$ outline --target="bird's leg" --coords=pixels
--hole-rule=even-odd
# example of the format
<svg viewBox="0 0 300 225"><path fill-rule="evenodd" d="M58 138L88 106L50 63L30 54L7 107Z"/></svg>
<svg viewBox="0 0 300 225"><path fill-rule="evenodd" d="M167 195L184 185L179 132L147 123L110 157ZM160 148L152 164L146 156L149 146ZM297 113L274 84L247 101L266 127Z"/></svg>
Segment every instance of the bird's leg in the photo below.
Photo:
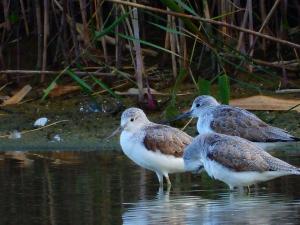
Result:
<svg viewBox="0 0 300 225"><path fill-rule="evenodd" d="M229 185L230 191L234 191L234 186Z"/></svg>
<svg viewBox="0 0 300 225"><path fill-rule="evenodd" d="M252 193L251 192L250 185L247 186L248 194Z"/></svg>
<svg viewBox="0 0 300 225"><path fill-rule="evenodd" d="M160 188L163 188L163 175L161 173L157 172L156 173L156 174L158 178L160 186Z"/></svg>
<svg viewBox="0 0 300 225"><path fill-rule="evenodd" d="M172 185L169 185L167 186L166 195L169 195L170 194L171 186Z"/></svg>
<svg viewBox="0 0 300 225"><path fill-rule="evenodd" d="M168 174L164 174L164 176L166 179L168 188L171 187L171 184Z"/></svg>

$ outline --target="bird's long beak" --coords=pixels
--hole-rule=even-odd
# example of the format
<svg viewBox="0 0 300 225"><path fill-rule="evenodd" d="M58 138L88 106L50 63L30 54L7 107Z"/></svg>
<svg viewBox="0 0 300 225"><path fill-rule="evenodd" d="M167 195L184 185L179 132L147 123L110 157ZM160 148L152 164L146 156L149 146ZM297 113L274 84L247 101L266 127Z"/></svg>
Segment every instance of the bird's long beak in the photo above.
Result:
<svg viewBox="0 0 300 225"><path fill-rule="evenodd" d="M113 133L104 139L107 140L111 138L116 135L116 134L121 133L124 128L121 126L120 126L114 131L113 132Z"/></svg>
<svg viewBox="0 0 300 225"><path fill-rule="evenodd" d="M169 121L170 122L176 121L182 119L192 117L192 111L187 111L189 112L184 112L186 113L181 114L174 118Z"/></svg>

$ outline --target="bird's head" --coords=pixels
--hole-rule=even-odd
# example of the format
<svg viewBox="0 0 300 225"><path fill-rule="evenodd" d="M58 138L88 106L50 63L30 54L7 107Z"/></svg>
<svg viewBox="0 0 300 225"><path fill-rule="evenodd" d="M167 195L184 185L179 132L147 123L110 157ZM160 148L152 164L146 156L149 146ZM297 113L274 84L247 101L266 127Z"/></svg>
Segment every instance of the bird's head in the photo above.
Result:
<svg viewBox="0 0 300 225"><path fill-rule="evenodd" d="M205 95L201 95L203 96L198 96L193 102L192 106L189 111L186 112L176 117L173 121L189 117L197 117L197 118L201 115L201 111L206 107L215 106L219 105L219 104L215 98L211 96Z"/></svg>
<svg viewBox="0 0 300 225"><path fill-rule="evenodd" d="M132 107L127 109L122 113L121 120L121 126L122 130L130 131L133 132L146 124L150 122L145 114L142 109Z"/></svg>

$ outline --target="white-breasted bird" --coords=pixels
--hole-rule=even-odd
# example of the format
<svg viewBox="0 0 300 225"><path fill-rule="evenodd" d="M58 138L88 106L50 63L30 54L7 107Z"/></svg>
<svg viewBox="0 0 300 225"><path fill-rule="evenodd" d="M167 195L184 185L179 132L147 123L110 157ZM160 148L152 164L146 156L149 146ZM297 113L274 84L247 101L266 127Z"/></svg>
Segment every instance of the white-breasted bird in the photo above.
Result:
<svg viewBox="0 0 300 225"><path fill-rule="evenodd" d="M300 139L290 134L286 131L282 129L269 125L261 120L257 116L250 112L246 110L240 108L227 105L223 105L218 103L216 99L211 96L203 95L196 98L193 102L191 109L187 112L182 114L175 118L175 120L187 117L194 117L198 118L197 125L197 129L200 135L202 133L213 132L220 133L234 136L238 136L254 142L282 142L299 141Z"/></svg>
<svg viewBox="0 0 300 225"><path fill-rule="evenodd" d="M215 133L205 133L195 137L191 144L185 149L183 157L186 171L196 171L203 167L210 177L223 181L232 189L235 187L242 187L261 182L270 180L285 175L300 175L300 169L272 156L252 142L239 137Z"/></svg>
<svg viewBox="0 0 300 225"><path fill-rule="evenodd" d="M123 152L133 161L140 166L155 172L158 178L161 187L163 184L163 177L165 177L168 185L171 185L168 174L175 173L185 172L183 159L182 157L184 149L187 145L191 143L192 138L184 132L176 128L151 122L142 110L137 108L128 108L122 113L120 130L121 130L120 142Z"/></svg>

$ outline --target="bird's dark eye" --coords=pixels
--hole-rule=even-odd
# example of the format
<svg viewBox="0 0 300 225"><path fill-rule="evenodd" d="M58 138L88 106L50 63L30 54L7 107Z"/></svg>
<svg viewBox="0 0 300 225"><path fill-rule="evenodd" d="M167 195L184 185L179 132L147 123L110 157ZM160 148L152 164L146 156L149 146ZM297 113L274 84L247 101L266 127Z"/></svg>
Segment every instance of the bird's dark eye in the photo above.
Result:
<svg viewBox="0 0 300 225"><path fill-rule="evenodd" d="M134 120L134 118L131 118L130 121L133 122Z"/></svg>
<svg viewBox="0 0 300 225"><path fill-rule="evenodd" d="M196 104L196 107L200 107L200 104Z"/></svg>

